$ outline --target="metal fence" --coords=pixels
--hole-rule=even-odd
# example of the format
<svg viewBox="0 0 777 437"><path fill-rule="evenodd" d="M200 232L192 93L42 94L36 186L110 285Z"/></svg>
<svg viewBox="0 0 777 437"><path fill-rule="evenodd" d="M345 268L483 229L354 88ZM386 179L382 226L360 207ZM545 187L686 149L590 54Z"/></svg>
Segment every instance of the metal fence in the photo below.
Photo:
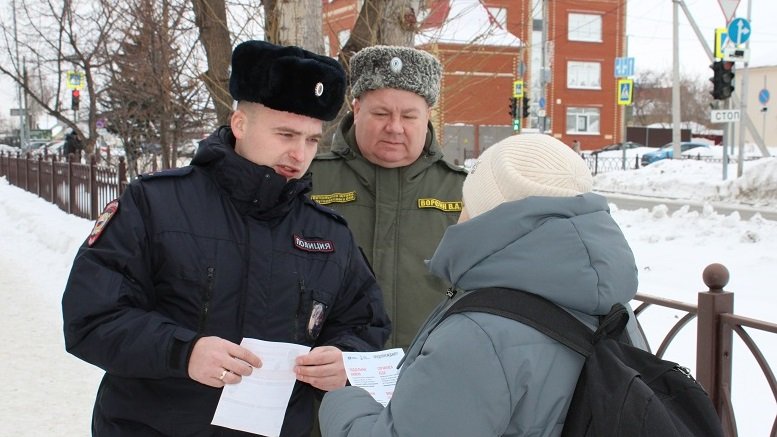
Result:
<svg viewBox="0 0 777 437"><path fill-rule="evenodd" d="M11 184L36 194L40 197L56 205L64 211L86 219L96 219L103 206L112 200L119 197L126 187L127 181L126 165L123 157L119 159L118 166L97 166L97 158L93 155L87 156L84 163L71 154L67 160L61 160L56 156L35 156L2 152L0 156L0 177L5 176Z"/></svg>
<svg viewBox="0 0 777 437"><path fill-rule="evenodd" d="M677 334L690 322L695 319L697 324L696 355L696 379L707 391L720 417L726 437L736 437L738 434L731 396L732 387L738 382L732 379L732 364L734 353L733 333L737 334L757 362L770 388L773 397L777 402L777 380L771 367L751 335L751 330L777 334L777 324L745 317L734 314L734 293L723 290L729 281L729 273L727 268L720 264L711 264L704 269L702 278L709 291L699 293L696 305L639 293L635 299L644 302L634 310L638 318L647 309L652 306L679 310L685 313L670 330L654 353L661 357ZM770 436L777 436L777 411L774 418ZM738 388L746 390L745 381L739 381Z"/></svg>
<svg viewBox="0 0 777 437"><path fill-rule="evenodd" d="M617 157L611 156L603 157L598 154L590 153L584 153L582 156L591 171L593 175L615 171L624 170L635 170L641 168L641 155L635 155L628 157ZM690 159L713 163L722 163L723 159L718 157L703 156L699 154L683 155L681 159ZM759 160L762 157L756 156L746 156L743 161ZM737 163L737 158L732 156L727 159L731 163Z"/></svg>

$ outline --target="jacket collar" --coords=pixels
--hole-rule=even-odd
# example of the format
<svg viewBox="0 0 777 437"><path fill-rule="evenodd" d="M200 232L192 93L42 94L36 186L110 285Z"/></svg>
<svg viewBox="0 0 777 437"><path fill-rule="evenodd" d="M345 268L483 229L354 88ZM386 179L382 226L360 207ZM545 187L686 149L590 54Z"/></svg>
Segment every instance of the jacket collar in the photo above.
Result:
<svg viewBox="0 0 777 437"><path fill-rule="evenodd" d="M202 168L212 176L220 187L225 191L236 208L243 214L262 219L285 216L297 199L304 199L303 195L311 190L311 178L309 173L299 179L293 179L287 182L285 178L277 174L272 168L254 163L237 154L234 149L235 139L229 127L223 125L201 143L191 164Z"/></svg>
<svg viewBox="0 0 777 437"><path fill-rule="evenodd" d="M335 154L343 157L354 170L362 176L369 178L370 174L374 173L373 167L375 166L364 158L356 143L353 112L346 114L335 135L334 142L331 151ZM429 121L425 143L421 156L414 162L408 166L398 168L408 178L412 178L423 172L427 168L443 158L441 149L435 137L433 125Z"/></svg>

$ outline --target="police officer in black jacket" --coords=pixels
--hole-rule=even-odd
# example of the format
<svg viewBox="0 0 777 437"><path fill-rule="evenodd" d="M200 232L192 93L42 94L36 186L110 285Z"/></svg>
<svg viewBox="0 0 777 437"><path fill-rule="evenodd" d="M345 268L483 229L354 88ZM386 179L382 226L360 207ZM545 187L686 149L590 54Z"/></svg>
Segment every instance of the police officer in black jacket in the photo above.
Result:
<svg viewBox="0 0 777 437"><path fill-rule="evenodd" d="M142 176L130 184L124 194L106 207L75 259L62 300L66 348L72 354L105 370L93 411L94 436L219 436L247 434L210 424L224 384L237 384L261 364L261 358L239 345L243 337L312 346L310 353L296 359L296 380L281 431L281 436L306 436L311 432L314 397L347 384L341 351L370 351L382 348L391 330L379 289L344 220L334 212L307 199L311 179L307 171L322 135L322 120L333 120L344 99L345 75L337 61L294 47L282 47L259 41L247 41L233 50L230 92L237 104L229 126L222 126L201 143L191 166Z"/></svg>

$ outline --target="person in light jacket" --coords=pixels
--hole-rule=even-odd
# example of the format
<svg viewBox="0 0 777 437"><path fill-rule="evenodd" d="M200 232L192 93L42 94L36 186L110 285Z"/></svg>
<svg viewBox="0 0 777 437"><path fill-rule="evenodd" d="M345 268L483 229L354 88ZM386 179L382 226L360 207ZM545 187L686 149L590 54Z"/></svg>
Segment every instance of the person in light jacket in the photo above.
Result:
<svg viewBox="0 0 777 437"><path fill-rule="evenodd" d="M455 313L436 326L445 310L464 294L486 287L501 287L524 290L544 297L565 308L592 327L597 325L597 316L607 314L614 303L628 304L637 292L637 269L632 251L618 225L610 215L606 198L592 193L592 177L584 162L565 144L547 135L530 134L507 137L486 150L477 161L463 186L463 210L459 223L448 228L429 263L430 271L452 284L449 295L431 314L412 343L403 363L392 399L385 408L359 387L347 387L326 394L318 416L323 436L403 436L559 436L584 358L560 343L515 320L480 312ZM637 347L647 348L632 315L627 331Z"/></svg>

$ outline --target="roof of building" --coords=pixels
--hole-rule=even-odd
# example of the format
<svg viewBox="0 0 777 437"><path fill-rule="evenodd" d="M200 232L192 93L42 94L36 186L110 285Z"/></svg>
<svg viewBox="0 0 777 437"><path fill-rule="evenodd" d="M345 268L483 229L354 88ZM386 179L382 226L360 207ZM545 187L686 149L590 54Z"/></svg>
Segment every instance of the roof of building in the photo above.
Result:
<svg viewBox="0 0 777 437"><path fill-rule="evenodd" d="M469 44L499 46L521 46L521 40L507 30L505 24L505 10L488 9L478 0L450 0L437 2L425 11L426 15L422 17L422 26L415 39L415 46L436 43Z"/></svg>

